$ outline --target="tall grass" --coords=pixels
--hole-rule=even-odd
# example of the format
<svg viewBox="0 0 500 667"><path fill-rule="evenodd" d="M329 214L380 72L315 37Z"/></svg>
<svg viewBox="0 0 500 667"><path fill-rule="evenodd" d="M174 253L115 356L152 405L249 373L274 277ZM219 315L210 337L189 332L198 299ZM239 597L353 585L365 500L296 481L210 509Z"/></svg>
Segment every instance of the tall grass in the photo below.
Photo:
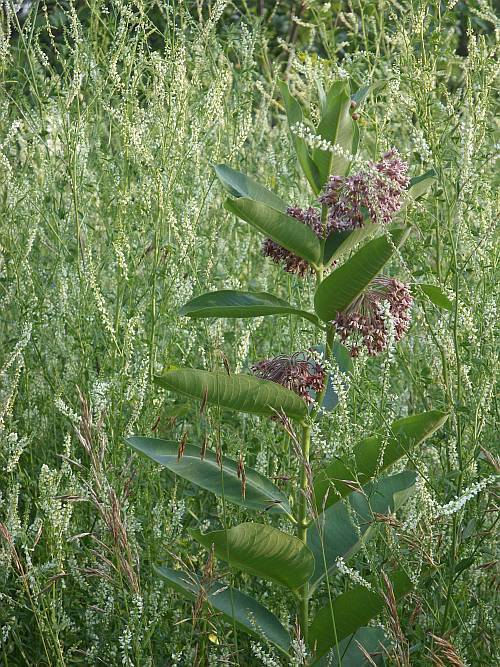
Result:
<svg viewBox="0 0 500 667"><path fill-rule="evenodd" d="M348 76L358 85L377 83L360 115L370 159L394 145L423 171L432 167L439 173L434 196L404 214L416 230L401 257L416 299L413 324L406 341L379 359L358 359L348 396L339 384L341 404L319 434L329 455L348 450L363 434L384 430L393 418L432 407L452 411L448 426L425 445L412 463L421 474L417 495L356 558L356 569L366 574L395 559L414 572L429 566L428 584L379 620L395 640L389 664L495 665L499 660L495 648L494 552L496 520L493 487L499 459L495 451L496 293L495 223L498 216L495 128L495 17L489 3L390 2L306 3L294 30L287 7L265 8L264 17L247 4L116 2L105 5L90 0L85 4L35 3L21 25L13 10L4 12L0 44L0 654L5 665L190 665L201 645L206 664L279 665L269 647L252 644L205 609L193 631L190 607L153 576L152 565L167 560L203 569L203 552L194 557L186 528L208 514L212 525L244 519L245 510L226 511L207 495L184 499L173 477L129 453L122 438L136 431L180 438L188 426L181 409L151 386L150 376L168 364L219 368L224 354L235 370L283 349L280 331L286 331L286 349L308 348L313 335L310 326L290 321L288 329L259 320L222 321L193 328L176 313L189 296L220 287L280 290L299 305L313 286L283 276L274 264L262 269L257 235L223 211L211 164L223 161L254 175L292 203L311 203L292 156L275 81L284 74L305 104L315 98L318 83ZM208 429L228 453L241 453L251 465L278 477L296 466L276 430L250 416L197 425L190 438ZM292 629L285 601L262 582L253 590ZM452 303L451 311L436 307L417 286L422 283L440 286ZM332 579L336 593L350 585L348 569Z"/></svg>

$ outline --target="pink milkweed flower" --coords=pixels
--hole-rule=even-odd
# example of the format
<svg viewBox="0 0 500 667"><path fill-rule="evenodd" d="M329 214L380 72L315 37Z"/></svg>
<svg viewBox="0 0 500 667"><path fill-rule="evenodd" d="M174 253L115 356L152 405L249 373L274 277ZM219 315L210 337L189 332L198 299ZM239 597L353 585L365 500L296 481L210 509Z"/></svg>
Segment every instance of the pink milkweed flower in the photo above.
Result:
<svg viewBox="0 0 500 667"><path fill-rule="evenodd" d="M387 315L391 318L394 331L394 340L399 341L408 329L410 324L410 314L413 300L408 287L397 279L379 276L370 283L367 289L333 320L333 324L343 343L349 339L351 343L350 354L354 357L358 355L362 344L370 355L375 355L387 349L389 338L389 328L383 306L387 305Z"/></svg>
<svg viewBox="0 0 500 667"><path fill-rule="evenodd" d="M252 368L253 373L259 378L269 380L295 392L308 403L314 402L309 391L319 392L323 389L325 377L325 370L308 352L297 352L290 356L282 355L256 363Z"/></svg>
<svg viewBox="0 0 500 667"><path fill-rule="evenodd" d="M337 230L341 231L352 230L363 226L366 213L373 222L380 224L389 224L401 207L403 193L409 182L407 174L408 164L402 160L397 150L393 148L384 154L379 162L370 164L369 169L348 177L336 176L331 176L323 192L319 198L320 203L329 207L328 218L328 231Z"/></svg>

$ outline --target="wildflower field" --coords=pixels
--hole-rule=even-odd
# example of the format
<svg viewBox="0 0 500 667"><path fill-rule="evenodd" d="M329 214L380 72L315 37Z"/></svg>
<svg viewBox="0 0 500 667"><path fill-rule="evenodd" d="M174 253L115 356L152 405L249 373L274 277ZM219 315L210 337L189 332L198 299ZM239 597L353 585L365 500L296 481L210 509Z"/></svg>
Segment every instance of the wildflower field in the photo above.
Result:
<svg viewBox="0 0 500 667"><path fill-rule="evenodd" d="M0 20L0 664L7 666L203 666L207 665L353 667L367 665L479 667L498 666L498 469L496 308L498 189L498 20L491 0L208 1L156 0L4 0Z"/></svg>

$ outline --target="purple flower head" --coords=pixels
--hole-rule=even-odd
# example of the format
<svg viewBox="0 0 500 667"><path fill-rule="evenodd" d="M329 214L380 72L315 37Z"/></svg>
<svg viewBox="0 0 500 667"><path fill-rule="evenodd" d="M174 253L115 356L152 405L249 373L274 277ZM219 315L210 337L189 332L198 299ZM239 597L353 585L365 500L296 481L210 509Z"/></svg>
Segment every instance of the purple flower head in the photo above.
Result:
<svg viewBox="0 0 500 667"><path fill-rule="evenodd" d="M284 269L288 272L304 277L311 268L308 261L299 257L292 252L286 249L271 239L266 239L262 245L262 251L264 255L270 257L275 263L282 264ZM296 206L287 208L287 214L311 228L318 237L322 238L323 233L320 212L316 209L312 207L305 209Z"/></svg>
<svg viewBox="0 0 500 667"><path fill-rule="evenodd" d="M344 311L339 313L333 323L343 343L350 339L351 345L350 352L353 357L359 355L360 345L364 345L370 355L375 355L385 350L389 341L389 332L384 310L386 306L394 328L394 340L399 341L408 329L410 322L410 313L413 300L407 286L396 279L381 276L374 279L366 290Z"/></svg>
<svg viewBox="0 0 500 667"><path fill-rule="evenodd" d="M308 403L314 402L309 391L321 392L324 384L325 372L322 366L306 352L297 352L291 356L283 355L256 363L252 368L253 373L259 378L269 380L295 392Z"/></svg>
<svg viewBox="0 0 500 667"><path fill-rule="evenodd" d="M355 229L363 226L366 211L373 222L381 224L387 224L391 222L394 216L401 207L402 195L409 182L407 175L408 164L401 159L397 150L394 148L384 154L379 162L370 164L368 171L362 171L349 177L331 176L323 192L319 198L320 203L329 206L328 219L328 232L335 230L343 231Z"/></svg>

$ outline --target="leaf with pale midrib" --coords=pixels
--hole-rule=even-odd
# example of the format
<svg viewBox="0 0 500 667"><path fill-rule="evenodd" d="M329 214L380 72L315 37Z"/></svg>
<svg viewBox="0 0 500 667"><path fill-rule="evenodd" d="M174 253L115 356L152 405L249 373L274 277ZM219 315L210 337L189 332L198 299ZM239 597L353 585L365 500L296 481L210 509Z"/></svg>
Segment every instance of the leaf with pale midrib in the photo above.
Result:
<svg viewBox="0 0 500 667"><path fill-rule="evenodd" d="M312 158L306 141L291 131L292 140L299 164L313 191L316 195L320 192L322 185L321 177L317 167ZM288 123L290 128L297 123L302 123L304 118L302 108L296 99L291 95L287 84L283 81L279 81L278 86L282 96L287 116Z"/></svg>
<svg viewBox="0 0 500 667"><path fill-rule="evenodd" d="M338 648L332 647L328 654L316 660L312 663L311 667L339 667L338 655L340 655L341 663L342 667L369 667L373 665L366 657L366 653L370 654L370 659L374 662L377 667L381 667L385 664L383 648L389 646L390 641L385 632L381 627L361 627L354 633L345 638L339 642Z"/></svg>
<svg viewBox="0 0 500 667"><path fill-rule="evenodd" d="M336 317L337 313L343 311L367 288L370 283L379 273L398 247L402 245L409 233L410 229L398 229L388 233L389 239L384 235L367 243L340 267L331 273L317 288L314 300L316 312L323 321L331 321Z"/></svg>
<svg viewBox="0 0 500 667"><path fill-rule="evenodd" d="M215 453L208 449L202 461L200 448L190 444L185 444L184 455L178 460L178 451L179 443L156 438L133 436L126 439L127 444L180 477L220 497L224 497L226 501L254 510L267 511L271 513L291 513L287 497L266 477L248 466L245 466L246 482L246 492L243 498L241 480L238 476L238 462L223 456L219 464Z"/></svg>
<svg viewBox="0 0 500 667"><path fill-rule="evenodd" d="M334 145L338 145L350 156L353 146L354 128L355 124L351 116L350 107L351 100L348 81L337 81L331 87L328 93L320 122L317 128L317 134L327 141ZM332 151L314 148L312 158L318 169L321 186L325 185L330 175L339 175L344 176L348 171L350 164L350 160L339 153L332 153Z"/></svg>
<svg viewBox="0 0 500 667"><path fill-rule="evenodd" d="M216 556L230 563L234 567L248 573L282 585L292 590L296 590L306 582L311 575L314 567L314 562L312 554L308 547L296 537L283 532L272 526L247 522L226 530L214 531L204 534L198 531L190 531L193 537L207 548L211 549L213 545Z"/></svg>
<svg viewBox="0 0 500 667"><path fill-rule="evenodd" d="M230 625L236 624L238 628L252 636L271 643L275 647L284 655L289 657L288 651L291 643L291 639L288 633L275 616L261 604L249 596L234 588L230 588L223 582L217 581L211 584L201 583L198 578L193 575L188 575L163 566L155 568L156 572L164 579L169 586L189 599L193 600L198 599L200 593L204 595L207 603L217 611L221 613L225 621Z"/></svg>
<svg viewBox="0 0 500 667"><path fill-rule="evenodd" d="M262 292L249 292L230 290L222 290L204 294L192 299L181 308L179 314L193 318L205 318L209 317L230 318L246 318L273 315L294 315L309 320L318 326L319 320L315 314L296 308L287 302L271 294Z"/></svg>
<svg viewBox="0 0 500 667"><path fill-rule="evenodd" d="M352 492L345 501L338 501L326 509L309 528L307 542L315 558L315 570L310 580L310 590L314 591L327 574L335 570L338 556L346 560L356 553L373 534L377 523L373 514L386 515L397 510L414 492L416 473L412 471L406 471L363 486L363 492Z"/></svg>
<svg viewBox="0 0 500 667"><path fill-rule="evenodd" d="M318 658L326 654L329 649L335 645L335 636L339 642L366 624L380 613L386 606L385 600L380 593L360 585L349 590L335 598L332 603L327 605L318 611L310 626L308 642L311 647L315 647ZM401 570L392 573L389 577L396 600L402 597L412 589L411 581L405 572ZM333 622L333 618L335 623L335 630Z"/></svg>
<svg viewBox="0 0 500 667"><path fill-rule="evenodd" d="M417 199L426 193L432 186L436 182L437 174L435 170L431 169L423 174L415 177L411 179L408 188L408 193L413 199Z"/></svg>
<svg viewBox="0 0 500 667"><path fill-rule="evenodd" d="M201 401L206 400L208 405L214 405L224 408L267 416L275 416L277 412L282 411L291 418L302 419L307 413L306 403L295 393L273 382L242 374L229 375L221 372L212 372L195 369L177 369L168 371L163 374L154 378L155 383L164 388Z"/></svg>
<svg viewBox="0 0 500 667"><path fill-rule="evenodd" d="M248 176L225 165L220 164L213 167L218 177L230 194L236 197L247 197L256 201L259 201L280 211L286 212L287 204L277 195Z"/></svg>
<svg viewBox="0 0 500 667"><path fill-rule="evenodd" d="M321 244L319 239L312 229L295 218L270 207L262 203L247 198L227 199L224 204L225 209L250 224L263 234L293 253L315 265L319 264L321 257Z"/></svg>

